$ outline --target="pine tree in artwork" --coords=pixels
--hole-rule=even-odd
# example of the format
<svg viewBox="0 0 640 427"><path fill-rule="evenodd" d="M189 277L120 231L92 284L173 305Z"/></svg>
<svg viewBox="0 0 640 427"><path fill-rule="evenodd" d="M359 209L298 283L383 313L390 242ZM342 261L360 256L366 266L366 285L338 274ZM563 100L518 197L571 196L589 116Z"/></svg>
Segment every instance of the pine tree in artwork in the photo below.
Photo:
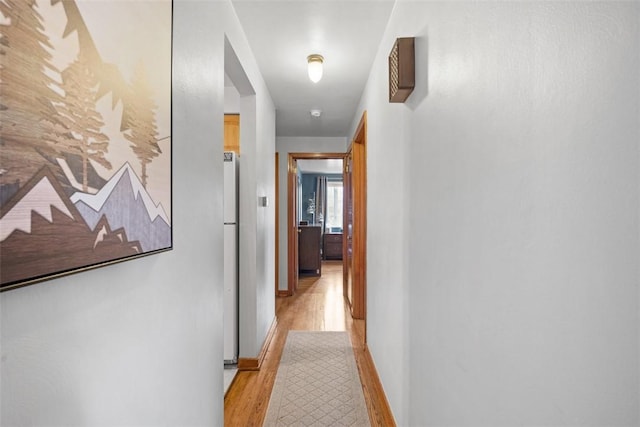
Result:
<svg viewBox="0 0 640 427"><path fill-rule="evenodd" d="M66 153L78 155L82 160L82 184L84 193L88 191L88 168L90 159L110 170L113 165L104 157L108 150L109 137L100 131L104 124L102 116L96 109L96 95L98 84L85 58L80 54L77 59L62 72L62 88L64 92L64 97L60 103L56 105L57 114L56 121L60 125L54 126L46 137L51 142L58 153Z"/></svg>
<svg viewBox="0 0 640 427"><path fill-rule="evenodd" d="M44 32L42 15L38 14L36 0L1 0L0 10L5 22L0 25L0 132L3 149L7 149L7 145L30 146L45 153L48 146L42 137L45 122L55 113L51 103L59 100L59 94L52 89L57 84L51 76L58 73L51 61L52 56L49 50L53 48Z"/></svg>
<svg viewBox="0 0 640 427"><path fill-rule="evenodd" d="M144 67L141 63L136 66L132 81L132 91L131 98L128 105L128 119L129 130L124 135L131 143L131 147L134 153L138 158L141 164L141 183L146 189L147 183L147 165L162 152L158 144L158 136L155 113L157 107L152 98L152 92L147 80Z"/></svg>

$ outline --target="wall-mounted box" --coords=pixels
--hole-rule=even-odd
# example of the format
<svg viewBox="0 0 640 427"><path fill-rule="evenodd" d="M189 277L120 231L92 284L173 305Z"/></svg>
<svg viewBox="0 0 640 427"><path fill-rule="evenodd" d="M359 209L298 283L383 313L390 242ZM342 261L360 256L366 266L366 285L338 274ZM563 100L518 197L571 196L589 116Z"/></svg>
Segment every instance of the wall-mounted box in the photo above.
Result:
<svg viewBox="0 0 640 427"><path fill-rule="evenodd" d="M405 38L397 38L389 55L389 102L394 103L403 103L412 92L415 86L415 55L414 42L415 38L411 37Z"/></svg>

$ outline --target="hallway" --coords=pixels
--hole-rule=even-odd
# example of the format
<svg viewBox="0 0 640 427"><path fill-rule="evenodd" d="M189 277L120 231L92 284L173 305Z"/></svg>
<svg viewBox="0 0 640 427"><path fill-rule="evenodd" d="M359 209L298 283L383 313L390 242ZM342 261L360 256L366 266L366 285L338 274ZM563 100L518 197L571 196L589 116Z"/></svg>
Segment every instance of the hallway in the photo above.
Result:
<svg viewBox="0 0 640 427"><path fill-rule="evenodd" d="M240 371L224 399L224 414L225 426L261 426L268 407L271 392L286 339L288 330L349 331L351 338L372 426L389 426L394 424L386 399L377 384L377 376L368 358L363 344L364 330L364 321L352 319L344 302L342 290L342 263L338 261L323 261L322 277L300 277L297 293L291 297L276 298L277 328L260 371Z"/></svg>
<svg viewBox="0 0 640 427"><path fill-rule="evenodd" d="M109 240L101 228L88 226L76 240L66 233L36 232L41 227L66 228L83 202L71 194L84 173L71 147L82 133L98 137L90 187L110 189L125 158L138 177L147 176L152 198L135 198L145 220L161 198L171 226L171 249L20 282L20 287L0 293L0 426L217 426L262 424L288 329L343 329L351 334L373 425L384 425L385 395L397 425L433 427L474 426L640 426L640 1L498 1L161 0L145 2L2 0L4 58L19 58L0 111L2 126L17 125L26 132L10 145L21 153L19 162L8 162L0 146L0 228L14 237L43 239L52 256L32 261L44 268L82 241L84 257ZM289 290L289 233L296 213L288 209L289 155L347 152L365 112L366 256L362 264L366 327L345 314L338 269L319 280L303 280L296 296L278 298ZM239 219L239 345L247 367L262 361L261 371L241 373L226 399L223 391L224 315L224 114L240 114ZM102 119L78 120L78 132L59 117L74 105L75 64L88 62L95 74L82 85L87 103ZM413 91L403 103L392 101L389 63L398 53L414 72ZM64 192L47 177L33 194L27 179L12 180L38 164L56 169ZM132 151L131 138L142 141L154 160L147 165ZM312 54L324 57L322 80L309 77ZM395 47L401 38L414 38L413 55L403 56ZM115 213L126 198L113 192ZM103 229L118 234L115 220ZM239 96L225 96L230 83ZM156 6L172 14L165 21ZM161 58L158 45L170 47Z"/></svg>

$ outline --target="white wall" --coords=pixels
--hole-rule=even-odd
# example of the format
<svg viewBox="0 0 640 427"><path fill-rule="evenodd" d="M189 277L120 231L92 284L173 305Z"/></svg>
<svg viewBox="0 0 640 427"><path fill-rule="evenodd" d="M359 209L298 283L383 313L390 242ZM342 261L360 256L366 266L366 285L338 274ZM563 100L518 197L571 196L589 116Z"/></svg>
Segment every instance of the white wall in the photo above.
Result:
<svg viewBox="0 0 640 427"><path fill-rule="evenodd" d="M256 153L257 161L257 173L256 186L253 201L256 211L256 311L255 347L250 357L258 356L270 327L275 319L275 222L275 173L275 148L276 144L275 111L271 98L262 97L262 105L258 105L259 111L268 111L268 114L259 114L257 121L257 131L258 141ZM260 205L258 200L265 196L267 200L267 206ZM266 85L263 92L266 93Z"/></svg>
<svg viewBox="0 0 640 427"><path fill-rule="evenodd" d="M278 289L284 291L288 289L288 270L287 266L288 258L288 246L287 231L288 227L287 192L287 185L288 159L289 153L337 153L346 152L348 146L346 137L277 137L276 146L276 150L279 154L279 165L278 169L279 189L279 277Z"/></svg>
<svg viewBox="0 0 640 427"><path fill-rule="evenodd" d="M640 5L636 2L402 2L397 2L359 108L368 110L368 342L398 424L416 426L490 426L533 425L628 426L640 424L639 283ZM387 58L395 37L416 36L417 88L404 106L386 102ZM371 172L391 161L399 174L384 179ZM388 210L399 213L404 222L388 228Z"/></svg>
<svg viewBox="0 0 640 427"><path fill-rule="evenodd" d="M240 96L237 90L234 86L227 86L225 83L224 94L224 112L230 114L239 114L240 110Z"/></svg>
<svg viewBox="0 0 640 427"><path fill-rule="evenodd" d="M240 180L239 275L239 312L240 358L256 358L260 352L269 329L275 318L275 206L273 202L266 207L259 206L259 197L275 200L275 112L271 99L261 95L259 90L255 96L245 96L240 98L240 154L239 158ZM262 92L266 93L266 86Z"/></svg>
<svg viewBox="0 0 640 427"><path fill-rule="evenodd" d="M2 293L0 297L2 358L0 372L1 425L155 426L160 425L202 426L223 425L222 335L222 164L224 91L224 37L226 33L234 46L256 91L258 155L269 159L256 161L256 180L274 175L275 119L274 108L230 3L226 1L201 1L175 0L174 5L173 48L173 213L174 247L173 251L78 274ZM262 252L275 237L265 224L274 213L268 208L262 217L255 219L256 245L256 305L262 312L255 318L256 342L261 341L259 335L273 319L274 310L264 289L274 290L273 271L264 266L274 262L272 252ZM258 194L273 192L273 184L267 179L255 186L254 201Z"/></svg>
<svg viewBox="0 0 640 427"><path fill-rule="evenodd" d="M367 113L367 269L366 273L367 317L367 342L397 423L401 426L407 425L409 400L408 379L410 372L409 348L410 330L409 316L410 284L408 276L409 250L408 245L415 230L409 230L409 203L413 184L409 178L410 161L408 124L409 116L407 107L396 104L388 104L387 56L390 49L389 36L385 35L378 55L376 59L350 132L354 134L365 109Z"/></svg>

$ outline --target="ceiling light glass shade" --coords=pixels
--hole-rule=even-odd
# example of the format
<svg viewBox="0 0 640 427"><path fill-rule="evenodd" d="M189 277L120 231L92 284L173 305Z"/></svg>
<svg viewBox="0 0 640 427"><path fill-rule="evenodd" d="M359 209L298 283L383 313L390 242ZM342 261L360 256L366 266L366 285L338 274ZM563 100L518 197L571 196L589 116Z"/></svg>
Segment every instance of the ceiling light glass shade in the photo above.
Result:
<svg viewBox="0 0 640 427"><path fill-rule="evenodd" d="M308 56L308 73L309 77L312 82L316 83L321 80L323 73L323 57L317 54L313 54Z"/></svg>

